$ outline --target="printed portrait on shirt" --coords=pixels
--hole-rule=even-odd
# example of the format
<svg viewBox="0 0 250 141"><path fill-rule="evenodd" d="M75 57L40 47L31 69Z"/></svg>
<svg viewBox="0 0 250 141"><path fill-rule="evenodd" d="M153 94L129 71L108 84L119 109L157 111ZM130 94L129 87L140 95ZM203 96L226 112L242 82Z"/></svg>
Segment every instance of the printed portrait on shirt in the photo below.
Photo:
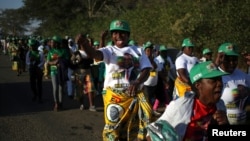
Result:
<svg viewBox="0 0 250 141"><path fill-rule="evenodd" d="M138 63L137 58L133 57L132 55L128 53L124 53L124 56L118 56L117 59L117 65L118 65L120 69L128 69L132 67L138 67L139 61Z"/></svg>

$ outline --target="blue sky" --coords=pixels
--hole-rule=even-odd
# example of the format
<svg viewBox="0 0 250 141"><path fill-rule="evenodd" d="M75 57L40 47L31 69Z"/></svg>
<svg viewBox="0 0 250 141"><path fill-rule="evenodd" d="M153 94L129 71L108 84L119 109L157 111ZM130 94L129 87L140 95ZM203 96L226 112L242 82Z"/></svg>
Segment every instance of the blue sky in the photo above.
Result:
<svg viewBox="0 0 250 141"><path fill-rule="evenodd" d="M2 10L7 9L15 9L19 8L23 6L23 4L22 0L0 0L0 9L4 9Z"/></svg>

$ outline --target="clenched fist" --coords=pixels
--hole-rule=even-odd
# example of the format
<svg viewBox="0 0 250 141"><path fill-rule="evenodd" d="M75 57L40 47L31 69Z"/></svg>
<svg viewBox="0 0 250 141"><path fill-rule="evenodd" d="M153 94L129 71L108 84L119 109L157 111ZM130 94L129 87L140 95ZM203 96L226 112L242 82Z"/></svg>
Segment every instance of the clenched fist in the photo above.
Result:
<svg viewBox="0 0 250 141"><path fill-rule="evenodd" d="M225 111L217 110L213 115L214 120L219 124L217 125L222 125L229 124L227 116Z"/></svg>

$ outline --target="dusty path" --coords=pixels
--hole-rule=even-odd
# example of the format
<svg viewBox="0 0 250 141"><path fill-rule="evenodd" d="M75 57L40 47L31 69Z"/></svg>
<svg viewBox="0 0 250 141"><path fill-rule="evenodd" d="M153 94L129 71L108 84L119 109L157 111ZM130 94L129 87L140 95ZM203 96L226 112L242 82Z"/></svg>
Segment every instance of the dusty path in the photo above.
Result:
<svg viewBox="0 0 250 141"><path fill-rule="evenodd" d="M44 94L43 99L44 103L40 104L36 102L32 102L31 98L31 94L29 84L28 72L24 72L21 76L16 76L16 72L11 70L11 63L9 60L8 56L2 55L1 53L0 58L0 141L102 141L101 134L104 125L103 112L103 106L101 96L97 96L96 99L97 112L91 112L87 110L81 111L79 109L79 104L76 100L72 100L65 96L64 97L64 111L56 112L52 111L53 107L52 88L50 80L44 80L43 86Z"/></svg>

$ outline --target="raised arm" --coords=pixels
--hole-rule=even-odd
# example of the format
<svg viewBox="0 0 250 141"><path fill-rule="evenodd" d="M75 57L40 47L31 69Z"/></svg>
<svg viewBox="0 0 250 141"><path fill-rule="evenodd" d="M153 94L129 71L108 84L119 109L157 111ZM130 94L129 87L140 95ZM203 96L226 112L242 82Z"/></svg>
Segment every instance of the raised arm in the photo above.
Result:
<svg viewBox="0 0 250 141"><path fill-rule="evenodd" d="M94 59L96 60L94 61L102 61L103 59L103 53L101 51L97 50L91 46L90 45L88 40L84 34L78 34L75 38L75 43L77 43L78 47L79 48L83 48L89 57L93 58Z"/></svg>

